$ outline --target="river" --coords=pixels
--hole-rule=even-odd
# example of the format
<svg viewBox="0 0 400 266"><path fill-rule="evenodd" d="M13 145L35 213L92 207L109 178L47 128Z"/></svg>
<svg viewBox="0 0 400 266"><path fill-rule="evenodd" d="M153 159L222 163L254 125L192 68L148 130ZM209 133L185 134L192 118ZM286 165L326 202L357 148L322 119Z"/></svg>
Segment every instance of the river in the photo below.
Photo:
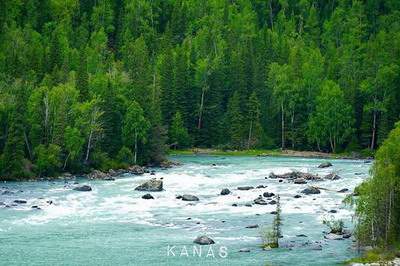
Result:
<svg viewBox="0 0 400 266"><path fill-rule="evenodd" d="M0 265L231 265L334 265L357 255L352 238L343 240L326 240L323 233L329 229L321 222L326 218L343 219L347 228L351 229L354 210L342 203L347 193L335 192L346 187L351 191L367 177L371 165L359 160L331 160L333 167L319 169L318 165L327 160L319 159L279 157L174 156L170 159L181 162L181 166L168 169L157 169L154 176L147 174L140 176L122 176L113 181L97 181L78 179L79 184L89 184L93 190L89 192L72 191L73 181L9 182L0 185L3 191L7 190L15 193L0 195L0 202L10 205L15 199L27 199L27 204L18 204L9 208L0 205ZM244 206L264 192L272 192L280 195L282 224L281 248L265 251L260 248L262 228L270 226L274 217L270 212L276 210L276 205L260 205ZM319 181L316 185L327 189L316 195L304 195L300 198L293 197L310 184L295 184L275 179L264 179L269 173L282 174L294 170L313 173L323 176L333 171L343 177L338 180ZM155 199L147 200L140 198L146 192L134 191L135 187L151 177L163 178L164 191L151 193ZM193 245L193 240L200 235L207 235L217 243L210 246ZM193 203L175 199L178 194L194 194L201 200ZM237 190L239 186L259 186L260 184L268 187L245 191ZM233 193L223 196L219 195L222 188L229 188ZM260 228L245 228L256 223ZM238 252L245 247L251 252ZM41 209L33 209L34 204ZM330 214L331 209L338 212Z"/></svg>

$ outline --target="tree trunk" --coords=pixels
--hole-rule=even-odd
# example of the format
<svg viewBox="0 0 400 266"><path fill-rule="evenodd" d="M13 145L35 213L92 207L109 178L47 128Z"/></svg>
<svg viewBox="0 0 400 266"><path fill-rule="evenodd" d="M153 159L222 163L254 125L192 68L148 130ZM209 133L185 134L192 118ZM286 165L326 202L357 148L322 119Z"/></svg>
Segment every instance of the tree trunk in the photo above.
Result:
<svg viewBox="0 0 400 266"><path fill-rule="evenodd" d="M294 127L294 119L295 115L294 111L292 111L291 122L291 126L292 134L291 132L292 138L292 149L296 148L295 147L295 142Z"/></svg>
<svg viewBox="0 0 400 266"><path fill-rule="evenodd" d="M26 146L30 160L32 161L32 159L33 159L31 150L28 138L25 129L24 131L24 138Z"/></svg>
<svg viewBox="0 0 400 266"><path fill-rule="evenodd" d="M65 170L67 163L67 162L69 158L71 153L69 153L66 158L64 162L63 169L64 170Z"/></svg>
<svg viewBox="0 0 400 266"><path fill-rule="evenodd" d="M372 136L371 141L370 148L372 151L375 147L376 130L376 119L377 115L375 109L373 112L373 121L372 132Z"/></svg>
<svg viewBox="0 0 400 266"><path fill-rule="evenodd" d="M88 141L86 153L85 160L85 165L88 161L91 147L92 136L93 134L93 130L91 129Z"/></svg>
<svg viewBox="0 0 400 266"><path fill-rule="evenodd" d="M202 115L204 103L205 87L205 85L202 90L202 93L201 100L199 113L198 124L197 128L200 129L201 127L202 119Z"/></svg>
<svg viewBox="0 0 400 266"><path fill-rule="evenodd" d="M250 124L248 139L247 147L248 151L250 148L250 144L252 133L253 121L251 121Z"/></svg>
<svg viewBox="0 0 400 266"><path fill-rule="evenodd" d="M282 100L281 105L281 147L283 151L285 148L285 130L284 113L284 105Z"/></svg>
<svg viewBox="0 0 400 266"><path fill-rule="evenodd" d="M134 164L138 163L137 162L137 133L135 133L134 142Z"/></svg>
<svg viewBox="0 0 400 266"><path fill-rule="evenodd" d="M272 0L270 0L269 3L270 20L271 26L272 31L274 27L273 22L273 18L272 3L271 5Z"/></svg>

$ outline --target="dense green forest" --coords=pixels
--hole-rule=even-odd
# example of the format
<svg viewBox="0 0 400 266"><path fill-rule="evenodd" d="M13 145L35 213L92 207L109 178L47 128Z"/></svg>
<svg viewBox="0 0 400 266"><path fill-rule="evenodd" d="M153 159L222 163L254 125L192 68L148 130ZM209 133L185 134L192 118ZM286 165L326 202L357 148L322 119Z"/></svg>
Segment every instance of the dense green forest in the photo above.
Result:
<svg viewBox="0 0 400 266"><path fill-rule="evenodd" d="M160 163L168 146L180 148L193 146L241 149L256 148L287 148L303 150L342 151L373 150L382 143L400 116L400 0L208 0L1 0L0 8L0 175L7 179L53 174L62 171L78 172L93 168L105 169L135 163Z"/></svg>

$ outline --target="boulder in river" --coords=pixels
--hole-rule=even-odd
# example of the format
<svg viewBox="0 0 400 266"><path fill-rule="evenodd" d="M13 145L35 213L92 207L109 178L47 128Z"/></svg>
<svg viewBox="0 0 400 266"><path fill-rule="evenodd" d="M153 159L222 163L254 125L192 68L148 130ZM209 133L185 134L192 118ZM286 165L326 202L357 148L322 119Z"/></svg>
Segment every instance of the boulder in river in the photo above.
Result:
<svg viewBox="0 0 400 266"><path fill-rule="evenodd" d="M90 179L103 179L107 177L108 175L105 173L99 170L93 170L87 177Z"/></svg>
<svg viewBox="0 0 400 266"><path fill-rule="evenodd" d="M40 210L42 209L38 206L36 205L34 205L30 207L33 209Z"/></svg>
<svg viewBox="0 0 400 266"><path fill-rule="evenodd" d="M318 188L311 186L308 187L300 192L307 195L314 194L320 194L320 190Z"/></svg>
<svg viewBox="0 0 400 266"><path fill-rule="evenodd" d="M14 200L14 203L21 204L25 204L28 202L25 200L17 199L19 200Z"/></svg>
<svg viewBox="0 0 400 266"><path fill-rule="evenodd" d="M242 186L237 188L239 190L250 190L255 188L252 186Z"/></svg>
<svg viewBox="0 0 400 266"><path fill-rule="evenodd" d="M154 199L154 197L150 194L149 193L144 195L143 194L142 199L146 199L146 200L150 199Z"/></svg>
<svg viewBox="0 0 400 266"><path fill-rule="evenodd" d="M344 188L336 192L343 193L350 191L348 190L350 189Z"/></svg>
<svg viewBox="0 0 400 266"><path fill-rule="evenodd" d="M84 186L77 186L73 188L73 190L78 191L87 192L92 191L92 188L91 187L87 185L82 185Z"/></svg>
<svg viewBox="0 0 400 266"><path fill-rule="evenodd" d="M154 178L153 178L149 180L136 187L135 190L140 191L149 191L153 192L158 191L162 191L163 189L163 182Z"/></svg>
<svg viewBox="0 0 400 266"><path fill-rule="evenodd" d="M254 225L249 225L245 227L249 229L254 229L259 227L259 225L257 224L252 224Z"/></svg>
<svg viewBox="0 0 400 266"><path fill-rule="evenodd" d="M294 172L284 173L286 174L279 175L272 173L270 173L269 178L276 179L276 178L292 180L300 179L300 178L305 180L308 181L314 181L321 180L321 177L318 176L310 173L306 173L295 171Z"/></svg>
<svg viewBox="0 0 400 266"><path fill-rule="evenodd" d="M343 235L342 235L331 233L327 234L323 237L326 239L331 240L341 240L345 239L343 237Z"/></svg>
<svg viewBox="0 0 400 266"><path fill-rule="evenodd" d="M330 180L338 180L342 178L338 175L334 173L331 173L327 175L323 178L325 179Z"/></svg>
<svg viewBox="0 0 400 266"><path fill-rule="evenodd" d="M265 192L264 191L263 196L267 198L275 196L275 194L271 192Z"/></svg>
<svg viewBox="0 0 400 266"><path fill-rule="evenodd" d="M183 196L182 194L182 200L185 201L199 201L199 198L193 195L188 194L184 194Z"/></svg>
<svg viewBox="0 0 400 266"><path fill-rule="evenodd" d="M238 251L241 252L246 252L246 253L250 252L250 249L248 248L242 248Z"/></svg>
<svg viewBox="0 0 400 266"><path fill-rule="evenodd" d="M200 245L208 245L215 244L215 243L212 239L208 237L203 235L204 236L200 236L196 238L193 242Z"/></svg>
<svg viewBox="0 0 400 266"><path fill-rule="evenodd" d="M319 168L327 168L332 166L333 165L329 162L323 162L325 163L321 163L318 167Z"/></svg>
<svg viewBox="0 0 400 266"><path fill-rule="evenodd" d="M133 166L128 167L128 171L132 174L137 175L143 175L145 172L145 168L141 166L137 165L133 165Z"/></svg>
<svg viewBox="0 0 400 266"><path fill-rule="evenodd" d="M274 205L277 204L277 201L273 200L271 200L268 204Z"/></svg>
<svg viewBox="0 0 400 266"><path fill-rule="evenodd" d="M308 182L303 178L298 178L294 180L294 184L305 184Z"/></svg>
<svg viewBox="0 0 400 266"><path fill-rule="evenodd" d="M295 198L301 198L301 195L298 195L298 194L293 197Z"/></svg>
<svg viewBox="0 0 400 266"><path fill-rule="evenodd" d="M268 203L260 196L254 200L254 203L260 205L267 205Z"/></svg>
<svg viewBox="0 0 400 266"><path fill-rule="evenodd" d="M231 193L231 191L229 189L225 188L221 190L220 194L223 195L227 195Z"/></svg>

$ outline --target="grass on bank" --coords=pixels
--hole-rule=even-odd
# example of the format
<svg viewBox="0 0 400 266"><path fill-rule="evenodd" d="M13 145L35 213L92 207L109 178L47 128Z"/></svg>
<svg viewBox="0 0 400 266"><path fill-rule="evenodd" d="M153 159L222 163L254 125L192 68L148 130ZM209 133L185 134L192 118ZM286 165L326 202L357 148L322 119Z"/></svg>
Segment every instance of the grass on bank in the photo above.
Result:
<svg viewBox="0 0 400 266"><path fill-rule="evenodd" d="M365 252L361 257L354 258L349 260L344 263L346 265L350 265L354 263L381 263L388 262L393 260L400 255L400 251L398 249L390 250L386 250L378 248L377 249L373 249Z"/></svg>

